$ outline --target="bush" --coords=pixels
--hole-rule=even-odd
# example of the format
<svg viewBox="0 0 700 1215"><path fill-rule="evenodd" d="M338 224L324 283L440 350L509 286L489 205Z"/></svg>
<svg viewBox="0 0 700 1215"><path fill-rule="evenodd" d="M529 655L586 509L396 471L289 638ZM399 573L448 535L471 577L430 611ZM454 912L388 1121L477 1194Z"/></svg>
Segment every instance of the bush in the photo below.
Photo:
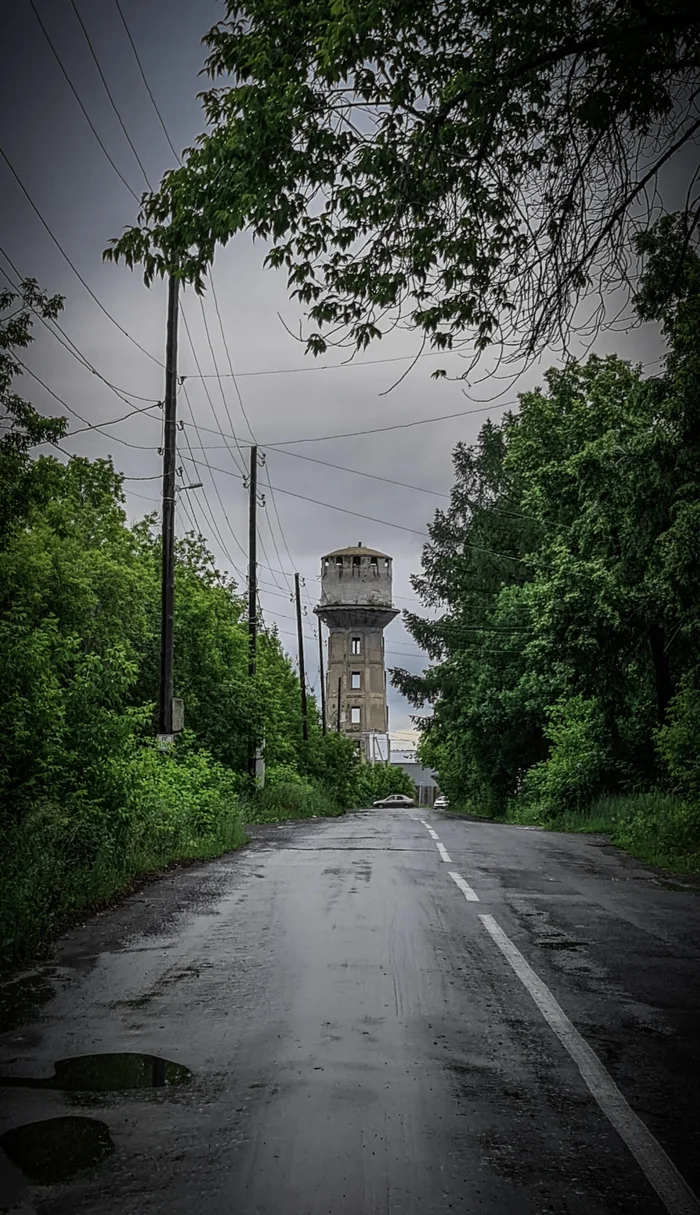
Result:
<svg viewBox="0 0 700 1215"><path fill-rule="evenodd" d="M301 780L295 775L294 779L274 781L255 793L245 807L246 822L255 823L276 822L315 817L336 816L344 813L344 809L327 789L323 785L310 781Z"/></svg>
<svg viewBox="0 0 700 1215"><path fill-rule="evenodd" d="M578 695L568 700L560 700L550 711L550 720L545 732L552 745L548 759L535 765L525 774L519 799L524 807L532 807L545 820L584 809L602 789L610 767L609 753L602 712L598 702Z"/></svg>
<svg viewBox="0 0 700 1215"><path fill-rule="evenodd" d="M354 804L359 807L371 807L373 802L394 793L405 794L414 799L416 795L416 788L410 777L397 765L378 765L364 764L359 767L356 778L354 794Z"/></svg>
<svg viewBox="0 0 700 1215"><path fill-rule="evenodd" d="M655 739L658 751L664 762L674 789L691 800L700 801L700 691L691 681L686 681L671 702L667 724L658 731Z"/></svg>
<svg viewBox="0 0 700 1215"><path fill-rule="evenodd" d="M39 801L20 821L7 827L0 864L0 962L5 964L26 958L73 914L115 894L139 875L156 871L174 861L218 855L245 842L242 807L233 775L186 738L169 752L160 753L152 743L134 744L130 755L123 756L118 775L124 798L116 812L107 813L80 790L63 802Z"/></svg>
<svg viewBox="0 0 700 1215"><path fill-rule="evenodd" d="M328 790L334 802L345 809L357 805L356 792L356 783L360 765L357 750L354 741L341 733L329 732L324 735L315 723L311 723L310 735L306 749L304 765L306 778Z"/></svg>

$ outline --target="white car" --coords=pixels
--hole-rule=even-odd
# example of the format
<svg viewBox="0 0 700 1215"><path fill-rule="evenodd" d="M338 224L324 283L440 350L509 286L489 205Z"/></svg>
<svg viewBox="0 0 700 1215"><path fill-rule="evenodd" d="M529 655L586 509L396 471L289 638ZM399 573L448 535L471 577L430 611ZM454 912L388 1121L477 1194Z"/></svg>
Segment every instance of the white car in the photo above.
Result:
<svg viewBox="0 0 700 1215"><path fill-rule="evenodd" d="M434 809L447 809L449 804L448 800L446 796L441 794L436 799L433 806Z"/></svg>
<svg viewBox="0 0 700 1215"><path fill-rule="evenodd" d="M406 795L400 794L390 794L390 795L373 803L373 808L407 808L415 806L414 800Z"/></svg>

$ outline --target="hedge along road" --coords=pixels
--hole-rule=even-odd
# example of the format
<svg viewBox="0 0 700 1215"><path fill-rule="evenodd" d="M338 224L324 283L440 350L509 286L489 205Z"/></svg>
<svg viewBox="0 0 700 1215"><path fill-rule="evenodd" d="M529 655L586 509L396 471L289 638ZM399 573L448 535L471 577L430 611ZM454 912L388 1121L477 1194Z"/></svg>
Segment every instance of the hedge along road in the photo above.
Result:
<svg viewBox="0 0 700 1215"><path fill-rule="evenodd" d="M698 1212L698 1010L700 1006L700 903L683 883L666 883L598 840L461 820L416 810L367 812L338 819L255 829L253 844L237 854L169 875L62 938L49 961L4 988L4 1005L16 1022L2 1034L4 1161L5 1207L54 1215L86 1212L227 1215L436 1215L452 1211L504 1215ZM91 1167L62 1147L63 1177L41 1170L21 1136L50 1144L54 1128L83 1134L96 1126Z"/></svg>

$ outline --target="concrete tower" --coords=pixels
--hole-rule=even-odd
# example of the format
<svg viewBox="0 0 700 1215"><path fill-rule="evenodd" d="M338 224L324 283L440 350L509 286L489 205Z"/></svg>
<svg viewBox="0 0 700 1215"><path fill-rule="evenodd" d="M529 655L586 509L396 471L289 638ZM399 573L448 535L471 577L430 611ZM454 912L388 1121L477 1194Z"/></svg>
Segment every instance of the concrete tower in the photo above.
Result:
<svg viewBox="0 0 700 1215"><path fill-rule="evenodd" d="M327 675L327 717L329 729L335 730L339 719L341 731L358 740L367 758L372 753L368 742L375 734L388 734L388 715L383 630L399 612L392 606L392 560L385 554L359 544L355 547L337 550L323 557L321 571L321 599L314 611L329 629Z"/></svg>

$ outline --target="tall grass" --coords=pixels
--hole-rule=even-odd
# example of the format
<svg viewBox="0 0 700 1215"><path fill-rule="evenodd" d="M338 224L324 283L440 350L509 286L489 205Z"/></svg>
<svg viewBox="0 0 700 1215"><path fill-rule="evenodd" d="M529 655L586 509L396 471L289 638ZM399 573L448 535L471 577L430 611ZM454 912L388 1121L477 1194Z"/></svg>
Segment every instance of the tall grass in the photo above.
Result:
<svg viewBox="0 0 700 1215"><path fill-rule="evenodd" d="M612 842L645 863L679 872L700 873L700 808L663 791L650 791L646 793L605 795L595 798L585 810L564 813L554 817L539 813L537 805L514 805L509 819L521 823L540 823L546 830L607 834Z"/></svg>
<svg viewBox="0 0 700 1215"><path fill-rule="evenodd" d="M254 823L278 822L315 817L322 817L343 815L344 811L330 792L319 783L297 779L268 784L254 795L244 806L244 816L247 822Z"/></svg>
<svg viewBox="0 0 700 1215"><path fill-rule="evenodd" d="M216 856L246 842L241 801L236 792L234 778L203 751L178 760L144 747L134 758L130 766L127 797L120 815L110 815L78 796L62 805L39 803L20 822L5 828L0 863L0 964L14 964L32 955L78 912L99 904L128 887L138 876L164 870L171 862Z"/></svg>

